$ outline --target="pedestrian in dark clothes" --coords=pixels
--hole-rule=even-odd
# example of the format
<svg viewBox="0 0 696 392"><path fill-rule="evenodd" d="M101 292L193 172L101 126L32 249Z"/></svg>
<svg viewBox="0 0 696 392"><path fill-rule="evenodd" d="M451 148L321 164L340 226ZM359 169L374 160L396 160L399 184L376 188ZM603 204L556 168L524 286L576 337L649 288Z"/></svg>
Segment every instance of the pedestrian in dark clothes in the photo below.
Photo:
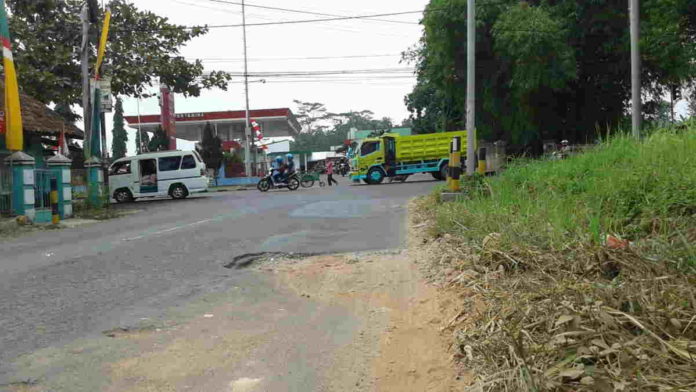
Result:
<svg viewBox="0 0 696 392"><path fill-rule="evenodd" d="M338 183L334 178L333 180L334 166L333 161L329 160L328 160L326 168L327 177L328 177L327 181L329 186L331 186L333 182L334 184L338 185Z"/></svg>

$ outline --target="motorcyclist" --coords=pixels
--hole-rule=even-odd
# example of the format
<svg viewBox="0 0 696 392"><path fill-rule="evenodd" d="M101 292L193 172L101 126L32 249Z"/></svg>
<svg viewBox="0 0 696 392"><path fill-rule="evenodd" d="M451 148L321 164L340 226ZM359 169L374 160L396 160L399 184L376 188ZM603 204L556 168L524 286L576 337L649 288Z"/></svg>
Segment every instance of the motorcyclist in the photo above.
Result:
<svg viewBox="0 0 696 392"><path fill-rule="evenodd" d="M285 168L284 179L287 180L295 171L295 167L294 158L293 154L287 154L286 157L286 164Z"/></svg>
<svg viewBox="0 0 696 392"><path fill-rule="evenodd" d="M272 178L274 183L278 184L282 182L283 180L283 170L284 162L282 157L278 156L272 164Z"/></svg>

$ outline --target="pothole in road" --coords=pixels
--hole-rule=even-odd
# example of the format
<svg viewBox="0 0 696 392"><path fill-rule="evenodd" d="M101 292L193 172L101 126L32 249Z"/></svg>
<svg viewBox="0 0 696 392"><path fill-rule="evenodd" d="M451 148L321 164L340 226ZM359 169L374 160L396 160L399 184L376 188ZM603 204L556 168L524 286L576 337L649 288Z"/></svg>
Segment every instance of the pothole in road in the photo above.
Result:
<svg viewBox="0 0 696 392"><path fill-rule="evenodd" d="M309 257L321 255L320 253L297 253L289 252L291 253L281 252L261 252L257 253L250 253L244 254L234 257L232 261L224 265L225 268L230 269L241 269L246 268L254 264L273 262L277 260L282 260L303 259Z"/></svg>
<svg viewBox="0 0 696 392"><path fill-rule="evenodd" d="M121 327L106 331L103 332L104 335L111 338L118 338L132 336L149 333L155 332L161 329L154 326L144 326L142 327Z"/></svg>

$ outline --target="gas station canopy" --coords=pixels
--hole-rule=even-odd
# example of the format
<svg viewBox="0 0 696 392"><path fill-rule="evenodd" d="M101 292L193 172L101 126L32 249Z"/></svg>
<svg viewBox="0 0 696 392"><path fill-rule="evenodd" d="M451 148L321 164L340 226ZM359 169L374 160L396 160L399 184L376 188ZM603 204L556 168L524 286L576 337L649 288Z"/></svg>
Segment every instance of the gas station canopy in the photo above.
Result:
<svg viewBox="0 0 696 392"><path fill-rule="evenodd" d="M218 136L224 141L244 140L245 118L245 111L203 112L195 113L176 113L176 138L192 141L201 141L204 127L206 123L210 123ZM263 109L250 111L250 118L260 124L263 137L273 137L296 136L300 133L301 127L292 111L288 108L280 108L278 109ZM154 115L124 116L130 128L150 132L154 132L161 124L160 114Z"/></svg>

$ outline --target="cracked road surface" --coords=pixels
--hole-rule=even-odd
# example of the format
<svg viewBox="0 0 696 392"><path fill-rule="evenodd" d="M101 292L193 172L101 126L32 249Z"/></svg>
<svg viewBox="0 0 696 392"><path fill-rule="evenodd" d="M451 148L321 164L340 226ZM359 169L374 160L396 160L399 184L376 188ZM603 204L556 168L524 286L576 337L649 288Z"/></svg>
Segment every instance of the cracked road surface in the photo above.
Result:
<svg viewBox="0 0 696 392"><path fill-rule="evenodd" d="M348 186L346 180L338 187L262 193L250 191L207 194L182 201L163 200L143 201L125 207L139 211L121 218L94 225L30 235L0 243L0 390L70 392L102 390L109 383L95 358L108 362L139 351L138 342L125 345L117 339L106 338L103 331L156 331L196 322L207 309L224 308L235 314L239 335L222 343L252 349L260 331L268 331L267 339L277 339L277 349L258 354L279 378L267 390L318 390L323 371L335 351L351 340L359 321L341 306L313 304L290 295L270 277L252 270L223 268L239 255L262 252L335 253L399 248L404 245L406 204L410 198L430 192L435 184L426 176L417 176L407 183L376 186ZM171 374L176 374L176 366L195 366L196 357L180 346L179 362L172 364ZM254 378L242 378L235 390L254 390ZM232 361L227 352L210 350L218 361ZM47 389L31 386L43 384Z"/></svg>

